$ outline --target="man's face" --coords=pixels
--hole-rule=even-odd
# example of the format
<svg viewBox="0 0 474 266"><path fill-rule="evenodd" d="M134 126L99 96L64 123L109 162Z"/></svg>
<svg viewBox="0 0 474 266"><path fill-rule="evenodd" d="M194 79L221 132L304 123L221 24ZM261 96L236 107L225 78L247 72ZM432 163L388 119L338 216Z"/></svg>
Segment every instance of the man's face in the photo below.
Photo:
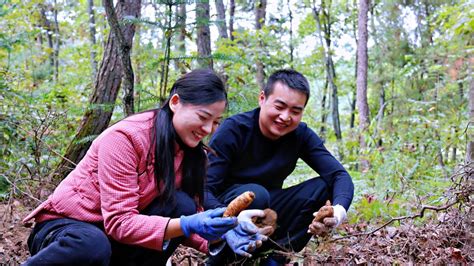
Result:
<svg viewBox="0 0 474 266"><path fill-rule="evenodd" d="M263 91L260 93L259 100L259 104L261 109L259 119L260 130L264 136L270 139L275 140L289 133L297 128L302 118L303 113L307 97L304 93L294 89L289 88L288 86L280 82L276 82L273 86L273 92L266 98Z"/></svg>

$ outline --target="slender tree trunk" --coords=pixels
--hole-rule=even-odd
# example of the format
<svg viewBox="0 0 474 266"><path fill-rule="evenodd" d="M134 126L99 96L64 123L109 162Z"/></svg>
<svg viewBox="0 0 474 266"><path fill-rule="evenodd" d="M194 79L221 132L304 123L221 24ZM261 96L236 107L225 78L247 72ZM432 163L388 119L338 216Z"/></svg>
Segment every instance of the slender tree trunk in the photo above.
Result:
<svg viewBox="0 0 474 266"><path fill-rule="evenodd" d="M177 5L176 18L176 24L178 28L178 33L176 45L177 45L176 49L178 52L180 56L184 56L186 53L185 41L186 35L186 5L184 2ZM186 73L186 65L184 60L175 60L175 66L178 71L182 74Z"/></svg>
<svg viewBox="0 0 474 266"><path fill-rule="evenodd" d="M118 52L118 42L113 32L110 32L105 46L103 58L101 62L96 80L95 79L94 89L89 102L89 106L86 111L83 117L77 133L68 147L64 157L68 159L62 159L55 172L56 177L62 179L68 174L83 157L89 148L92 141L90 138L99 135L102 131L106 129L109 123L120 86L122 78L122 64ZM140 14L141 0L127 0L117 2L117 17L122 18L128 16L139 18ZM127 42L131 42L134 35L135 28L132 24L123 25L123 36Z"/></svg>
<svg viewBox="0 0 474 266"><path fill-rule="evenodd" d="M130 56L133 42L133 37L128 39L124 35L122 28L119 23L119 21L115 10L113 6L113 0L103 0L103 4L107 15L107 20L115 37L118 42L118 53L121 60L122 65L123 79L123 84L124 95L123 99L124 107L124 111L126 116L130 115L134 113L134 75ZM131 24L134 29L135 33L135 25Z"/></svg>
<svg viewBox="0 0 474 266"><path fill-rule="evenodd" d="M256 1L255 10L255 27L257 31L260 31L265 24L266 10L267 0L258 0ZM265 73L263 61L262 63L260 59L257 58L259 57L257 54L256 67L256 80L260 90L263 90L265 85ZM258 47L257 47L260 52L263 51L263 44L260 37L258 41Z"/></svg>
<svg viewBox="0 0 474 266"><path fill-rule="evenodd" d="M47 41L49 50L48 55L51 69L54 69L55 63L54 53L53 34L53 29L51 25L51 23L46 14L46 7L42 4L41 3L40 14L42 22L41 23L43 28L46 32Z"/></svg>
<svg viewBox="0 0 474 266"><path fill-rule="evenodd" d="M340 122L338 108L338 89L336 83L335 84L336 76L335 69L331 54L331 21L329 15L329 11L324 12L324 2L323 0L321 10L317 8L313 1L313 5L312 12L315 19L318 30L318 34L322 48L323 46L324 54L324 58L326 70L326 76L331 90L332 112L331 118L332 116L334 130L337 140L342 140L342 134L340 126ZM321 24L320 13L322 10L325 20L324 24ZM324 34L324 41L323 38L323 32ZM324 31L322 28L323 25Z"/></svg>
<svg viewBox="0 0 474 266"><path fill-rule="evenodd" d="M135 90L136 108L137 112L140 112L141 108L140 103L141 105L141 96L142 86L141 82L142 76L141 78L142 68L142 62L139 57L134 60L135 65L134 78L135 76L134 84ZM136 51L141 49L140 45L141 41L141 35L140 26L139 24L135 26L135 34L133 42L134 42L133 46L135 50Z"/></svg>
<svg viewBox="0 0 474 266"><path fill-rule="evenodd" d="M369 123L369 109L367 99L367 76L368 60L367 49L368 33L367 29L368 13L369 0L360 0L359 3L358 30L358 41L357 52L358 56L357 79L357 105L359 112L360 146L362 151L361 162L362 171L368 170L370 166L365 154L367 147L366 141L363 135L368 131Z"/></svg>
<svg viewBox="0 0 474 266"><path fill-rule="evenodd" d="M92 80L94 80L97 73L97 69L96 50L96 36L95 38L96 32L95 20L94 1L92 0L88 0L88 4L89 24L89 39L91 44L90 57L90 61L92 72Z"/></svg>
<svg viewBox="0 0 474 266"><path fill-rule="evenodd" d="M217 19L218 17L217 25L219 34L219 38L228 38L226 22L225 6L224 5L223 0L215 0L216 9L217 13Z"/></svg>
<svg viewBox="0 0 474 266"><path fill-rule="evenodd" d="M210 39L211 41L209 24L210 16L209 11L210 9L209 0L201 0L196 3L196 13L197 35L197 48L199 57L198 62L199 67L213 69L213 61L211 55L211 48Z"/></svg>
<svg viewBox="0 0 474 266"><path fill-rule="evenodd" d="M53 14L54 20L54 34L55 32L54 41L54 81L58 83L59 73L59 58L60 40L60 36L58 18L58 7L57 2L58 1L54 0Z"/></svg>
<svg viewBox="0 0 474 266"><path fill-rule="evenodd" d="M293 68L294 53L293 38L293 17L290 2L290 0L287 0L287 5L289 13L288 14L290 25L289 33L290 35L289 47L290 51L290 60L289 65L290 63L290 68Z"/></svg>
<svg viewBox="0 0 474 266"><path fill-rule="evenodd" d="M352 130L355 126L356 101L357 97L357 87L355 83L352 83L354 84L350 86L353 88L352 94L352 98L350 104L350 113L351 111L350 120L350 127ZM352 20L352 26L353 36L356 43L356 47L358 45L357 28L357 23L354 18L354 20ZM357 80L358 62L358 53L356 53L355 56L354 76L354 80ZM354 7L351 12L355 12L357 8L357 0L354 0L352 6Z"/></svg>
<svg viewBox="0 0 474 266"><path fill-rule="evenodd" d="M468 133L468 141L466 151L466 157L465 161L467 165L468 177L472 179L474 171L474 131L472 129L474 122L474 80L473 76L474 72L474 64L471 60L469 67L469 71L468 72L470 77L469 88L469 117L470 125L471 129L467 131Z"/></svg>
<svg viewBox="0 0 474 266"><path fill-rule="evenodd" d="M230 0L229 7L229 34L230 40L234 41L234 29L235 11L235 0Z"/></svg>
<svg viewBox="0 0 474 266"><path fill-rule="evenodd" d="M327 100L328 80L327 75L326 77L323 89L323 96L321 104L321 121L320 136L322 139L326 139L326 124L328 111L326 105Z"/></svg>
<svg viewBox="0 0 474 266"><path fill-rule="evenodd" d="M167 5L167 14L165 22L166 27L163 31L164 34L163 39L165 40L164 49L164 59L161 63L161 68L160 91L160 103L163 103L165 100L165 96L167 93L167 89L169 73L169 69L171 53L171 40L173 33L174 27L172 25L173 14L172 13L174 3L170 1Z"/></svg>

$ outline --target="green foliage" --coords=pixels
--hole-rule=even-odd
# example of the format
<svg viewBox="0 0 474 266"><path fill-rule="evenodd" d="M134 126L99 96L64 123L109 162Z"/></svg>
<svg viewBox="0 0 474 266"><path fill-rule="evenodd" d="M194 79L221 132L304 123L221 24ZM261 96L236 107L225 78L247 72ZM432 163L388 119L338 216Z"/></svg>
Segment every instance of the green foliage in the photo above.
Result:
<svg viewBox="0 0 474 266"><path fill-rule="evenodd" d="M254 30L253 1L237 1L235 39L218 39L213 45L214 69L225 78L228 87L229 105L226 116L256 108L259 90L256 80L256 61L262 62L267 76L277 69L292 67L305 74L311 85L311 98L305 110L304 121L319 134L322 126L326 127L325 145L347 168L354 180L356 193L349 217L352 223L367 222L374 224L392 217L412 214L423 204L439 205L446 200L445 190L450 184L449 176L463 160L465 151L467 115L468 66L472 53L474 21L472 1L377 1L369 15L369 44L368 95L371 124L365 136L368 141L367 154L372 169L363 173L359 170L360 150L357 113L351 114L350 104L355 95L355 47L348 40L354 41L354 27L357 23L357 2L345 1L324 1L331 21L331 45L336 71L343 140L337 141L332 130L328 97L325 111L321 106L326 78L324 56L311 10L312 1L303 1L292 6L294 20L292 42L295 48L292 62L290 58L289 19L283 4L276 9L267 8L267 21L261 30ZM94 83L90 61L90 50L96 50L96 60L100 62L109 31L102 7L96 6L97 45L90 45L87 1L61 1L55 7L51 1L31 1L5 0L0 2L0 135L0 198L8 195L11 186L6 180L19 184L19 188L27 190L49 182L48 175L59 160L77 130L84 112L90 108L114 110L113 122L124 117L120 109L120 99L114 104L90 106L88 102ZM158 107L163 98L159 91L165 61L165 36L171 36L170 70L167 89L185 71L195 68L198 57L194 45L195 23L190 16L184 30L186 51L178 49L176 38L182 29L165 27L168 8L165 2L153 2L139 19L127 20L138 25L132 51L132 59L136 81L135 88L136 112ZM55 81L51 58L53 51L48 44L42 7L49 22L53 22L52 7L59 11L59 79ZM284 186L289 186L318 175L299 160L296 169ZM350 115L356 115L355 128L349 128ZM89 141L97 136L88 136L79 141ZM323 114L329 116L324 125L321 120ZM322 12L321 19L328 18Z"/></svg>

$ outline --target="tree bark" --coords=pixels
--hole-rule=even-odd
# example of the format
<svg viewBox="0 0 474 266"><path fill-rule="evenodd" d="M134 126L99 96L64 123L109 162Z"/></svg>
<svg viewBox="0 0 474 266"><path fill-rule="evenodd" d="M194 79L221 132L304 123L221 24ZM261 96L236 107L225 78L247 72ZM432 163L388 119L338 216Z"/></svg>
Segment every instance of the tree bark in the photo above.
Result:
<svg viewBox="0 0 474 266"><path fill-rule="evenodd" d="M211 55L210 32L209 23L210 17L209 13L210 11L209 0L197 1L196 6L197 42L197 48L199 57L198 62L199 67L213 69L213 61Z"/></svg>
<svg viewBox="0 0 474 266"><path fill-rule="evenodd" d="M104 5L107 17L107 20L116 39L118 43L117 47L119 56L122 64L124 97L123 98L124 110L126 117L134 113L134 75L130 55L132 47L133 35L132 38L126 39L123 32L122 28L119 24L118 18L113 5L113 0L103 0L103 5ZM133 23L132 25L135 33L135 26ZM140 3L138 3L140 8Z"/></svg>
<svg viewBox="0 0 474 266"><path fill-rule="evenodd" d="M219 38L228 38L226 20L225 7L223 1L224 0L215 0L216 9L217 13L217 19L218 17L217 25L219 34Z"/></svg>
<svg viewBox="0 0 474 266"><path fill-rule="evenodd" d="M230 40L234 41L234 28L235 10L235 0L230 0L229 7L229 34Z"/></svg>
<svg viewBox="0 0 474 266"><path fill-rule="evenodd" d="M94 80L97 73L97 69L96 50L95 48L96 44L96 36L95 38L96 33L95 20L94 1L92 0L88 0L88 4L89 24L89 39L91 43L90 57L90 61L92 73L92 80Z"/></svg>
<svg viewBox="0 0 474 266"><path fill-rule="evenodd" d="M366 141L363 134L368 131L369 123L369 109L367 99L367 77L368 59L367 50L368 32L367 28L369 0L360 0L359 3L358 28L358 35L357 56L358 60L357 65L357 105L359 112L359 123L360 135L359 139L362 152L361 161L361 166L363 171L368 169L370 167L367 158L365 158L365 151L367 147Z"/></svg>
<svg viewBox="0 0 474 266"><path fill-rule="evenodd" d="M89 106L86 111L83 117L77 133L69 145L64 157L68 159L63 159L55 170L55 176L60 179L64 178L75 166L83 157L89 148L92 141L90 138L99 135L102 131L106 129L110 121L114 106L120 86L122 77L122 64L119 57L117 40L113 32L110 32L104 49L104 53L94 85L94 89L89 102ZM130 16L138 18L140 15L141 0L127 0L117 2L117 17L122 18L125 16ZM123 26L123 34L126 41L131 42L134 36L135 26L128 24Z"/></svg>
<svg viewBox="0 0 474 266"><path fill-rule="evenodd" d="M257 0L255 7L255 27L257 31L261 30L264 24L265 24L266 10L267 0ZM259 57L257 54L256 67L256 80L260 90L263 90L265 86L265 74L264 65L261 61L261 60L257 58ZM256 42L258 43L258 47L257 47L259 51L263 51L263 44L261 40L260 39Z"/></svg>

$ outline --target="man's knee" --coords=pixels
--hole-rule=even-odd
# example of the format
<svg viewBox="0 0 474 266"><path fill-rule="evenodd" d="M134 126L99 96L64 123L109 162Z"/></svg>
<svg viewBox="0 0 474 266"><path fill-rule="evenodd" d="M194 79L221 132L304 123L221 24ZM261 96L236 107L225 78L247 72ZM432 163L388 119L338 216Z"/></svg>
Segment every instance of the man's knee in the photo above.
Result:
<svg viewBox="0 0 474 266"><path fill-rule="evenodd" d="M196 213L197 209L195 201L186 193L182 191L177 191L176 194L176 209L178 213L179 211L179 215L191 215Z"/></svg>
<svg viewBox="0 0 474 266"><path fill-rule="evenodd" d="M251 191L255 194L255 198L251 204L247 209L264 209L269 207L270 205L270 195L267 189L259 184L255 184L251 183L251 184L240 185L239 189L242 193L245 191Z"/></svg>
<svg viewBox="0 0 474 266"><path fill-rule="evenodd" d="M326 200L330 198L330 193L328 184L321 178L312 178L302 183L303 187L304 186L302 194L306 194L308 198L314 201L321 201L325 202Z"/></svg>

